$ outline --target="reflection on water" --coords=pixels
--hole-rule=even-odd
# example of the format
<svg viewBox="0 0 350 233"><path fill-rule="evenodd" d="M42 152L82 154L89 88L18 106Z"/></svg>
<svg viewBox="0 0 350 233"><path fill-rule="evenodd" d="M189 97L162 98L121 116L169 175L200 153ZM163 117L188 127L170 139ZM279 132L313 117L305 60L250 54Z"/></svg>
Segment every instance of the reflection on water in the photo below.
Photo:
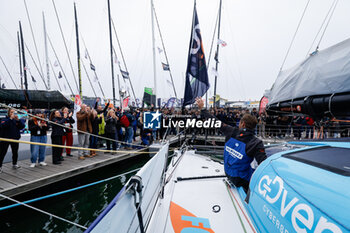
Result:
<svg viewBox="0 0 350 233"><path fill-rule="evenodd" d="M91 224L115 196L133 174L127 174L112 180L62 195L32 203L30 205L87 227ZM60 232L79 233L85 231L78 227L48 216L23 206L19 206L6 210L0 211L0 233L14 232L19 233ZM82 185L127 172L136 168L143 166L148 160L149 156L141 155L135 158L116 164L110 165L92 172L62 181L26 194L14 198L22 201L50 194ZM12 203L8 201L1 201L0 206L4 206Z"/></svg>

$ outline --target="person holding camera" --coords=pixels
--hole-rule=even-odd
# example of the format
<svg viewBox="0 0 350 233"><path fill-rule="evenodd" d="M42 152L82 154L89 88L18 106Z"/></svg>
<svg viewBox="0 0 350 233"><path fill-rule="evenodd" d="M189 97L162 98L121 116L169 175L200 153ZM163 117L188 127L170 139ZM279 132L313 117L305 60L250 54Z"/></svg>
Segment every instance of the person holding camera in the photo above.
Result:
<svg viewBox="0 0 350 233"><path fill-rule="evenodd" d="M47 131L49 128L46 121L41 119L43 119L46 117L39 111L35 112L35 117L32 117L28 122L28 127L30 131L31 136L30 139L31 142L43 143L47 143ZM36 167L35 166L38 159L38 163L42 166L46 166L45 159L46 146L40 145L31 144L30 146L31 156L31 163L30 167L32 168Z"/></svg>

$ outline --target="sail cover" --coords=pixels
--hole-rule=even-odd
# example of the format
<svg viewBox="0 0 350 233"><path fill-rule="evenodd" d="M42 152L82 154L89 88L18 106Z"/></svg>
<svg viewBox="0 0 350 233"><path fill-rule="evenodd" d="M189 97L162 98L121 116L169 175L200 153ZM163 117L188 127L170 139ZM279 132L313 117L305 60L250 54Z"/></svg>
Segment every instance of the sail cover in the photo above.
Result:
<svg viewBox="0 0 350 233"><path fill-rule="evenodd" d="M350 39L346 40L322 51L315 52L302 62L290 69L281 71L274 84L268 97L270 105L281 102L310 96L349 92L350 90Z"/></svg>

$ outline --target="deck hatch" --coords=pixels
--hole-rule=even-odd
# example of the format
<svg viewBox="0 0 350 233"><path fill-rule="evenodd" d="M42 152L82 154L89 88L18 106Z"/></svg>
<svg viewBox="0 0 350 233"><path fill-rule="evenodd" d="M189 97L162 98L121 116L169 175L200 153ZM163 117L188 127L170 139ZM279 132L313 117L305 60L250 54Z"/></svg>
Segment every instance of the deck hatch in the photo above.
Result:
<svg viewBox="0 0 350 233"><path fill-rule="evenodd" d="M350 176L350 148L328 147L322 147L303 151L289 153L282 156L286 158L291 159L298 161L317 167L342 175L346 176Z"/></svg>

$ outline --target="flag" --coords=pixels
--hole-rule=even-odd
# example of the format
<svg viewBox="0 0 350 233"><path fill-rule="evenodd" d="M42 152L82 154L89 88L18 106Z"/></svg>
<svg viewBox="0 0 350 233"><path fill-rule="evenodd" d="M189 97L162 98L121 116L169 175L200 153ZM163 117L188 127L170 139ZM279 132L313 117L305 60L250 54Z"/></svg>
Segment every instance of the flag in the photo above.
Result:
<svg viewBox="0 0 350 233"><path fill-rule="evenodd" d="M260 115L265 112L267 104L268 104L268 98L264 96L263 96L260 101L259 108L259 115Z"/></svg>
<svg viewBox="0 0 350 233"><path fill-rule="evenodd" d="M90 62L90 66L91 70L95 71L96 70L94 65L91 63Z"/></svg>
<svg viewBox="0 0 350 233"><path fill-rule="evenodd" d="M54 62L54 66L56 67L60 65L59 64L57 60Z"/></svg>
<svg viewBox="0 0 350 233"><path fill-rule="evenodd" d="M162 62L162 66L164 71L169 71L170 69L169 64L166 64Z"/></svg>
<svg viewBox="0 0 350 233"><path fill-rule="evenodd" d="M123 78L125 79L129 79L129 73L125 71L121 70L120 71L121 73Z"/></svg>
<svg viewBox="0 0 350 233"><path fill-rule="evenodd" d="M98 79L96 75L95 76L93 81L96 82L98 81Z"/></svg>
<svg viewBox="0 0 350 233"><path fill-rule="evenodd" d="M129 98L130 97L127 97L123 99L122 108L123 109L124 109L128 106Z"/></svg>
<svg viewBox="0 0 350 233"><path fill-rule="evenodd" d="M216 68L212 67L212 73L214 76L218 76L218 72L217 72Z"/></svg>
<svg viewBox="0 0 350 233"><path fill-rule="evenodd" d="M167 107L170 108L174 107L175 101L176 103L176 98L174 97L171 98L170 97L167 103Z"/></svg>
<svg viewBox="0 0 350 233"><path fill-rule="evenodd" d="M118 59L116 55L114 55L114 62L119 65L120 65L120 61Z"/></svg>
<svg viewBox="0 0 350 233"><path fill-rule="evenodd" d="M214 60L219 63L218 59L217 50L215 53Z"/></svg>
<svg viewBox="0 0 350 233"><path fill-rule="evenodd" d="M34 77L33 76L32 74L31 76L32 80L35 84L36 82L36 81Z"/></svg>
<svg viewBox="0 0 350 233"><path fill-rule="evenodd" d="M63 77L61 71L59 71L58 78L59 79L61 79Z"/></svg>
<svg viewBox="0 0 350 233"><path fill-rule="evenodd" d="M88 59L88 52L86 48L85 51L85 59Z"/></svg>
<svg viewBox="0 0 350 233"><path fill-rule="evenodd" d="M220 39L218 39L217 44L222 46L223 47L227 46L227 43L224 41Z"/></svg>
<svg viewBox="0 0 350 233"><path fill-rule="evenodd" d="M147 104L148 105L154 104L154 106L156 102L156 98L154 94L153 96L153 92L152 88L145 87L144 90L143 102Z"/></svg>
<svg viewBox="0 0 350 233"><path fill-rule="evenodd" d="M197 13L195 4L194 11L193 26L191 36L187 68L186 73L185 92L183 106L189 105L194 103L197 97L202 97L206 93L209 88L209 83L204 52Z"/></svg>
<svg viewBox="0 0 350 233"><path fill-rule="evenodd" d="M163 50L159 47L157 47L159 54L163 52Z"/></svg>

